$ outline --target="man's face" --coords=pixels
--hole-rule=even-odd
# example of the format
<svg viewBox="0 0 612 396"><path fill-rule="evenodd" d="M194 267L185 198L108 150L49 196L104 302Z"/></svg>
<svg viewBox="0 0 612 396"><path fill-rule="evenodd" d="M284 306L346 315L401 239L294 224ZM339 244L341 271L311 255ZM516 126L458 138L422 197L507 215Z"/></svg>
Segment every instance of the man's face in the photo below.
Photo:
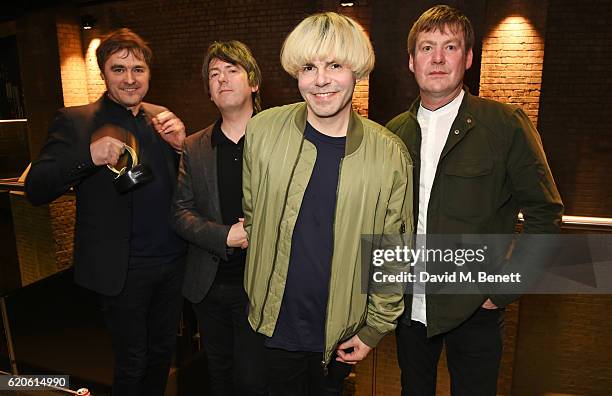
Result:
<svg viewBox="0 0 612 396"><path fill-rule="evenodd" d="M114 53L106 60L102 74L109 97L116 102L135 112L138 108L149 88L150 71L145 61L134 56L134 54L126 49L122 49Z"/></svg>
<svg viewBox="0 0 612 396"><path fill-rule="evenodd" d="M221 112L240 109L250 106L252 107L252 93L257 92L258 86L250 87L249 82L248 75L246 71L242 66L231 64L217 58L214 58L209 65L209 74L208 78L209 90L211 99Z"/></svg>
<svg viewBox="0 0 612 396"><path fill-rule="evenodd" d="M409 62L409 68L414 74L422 97L426 100L444 103L446 99L451 100L458 94L462 87L464 73L472 64L472 50L465 51L464 33L460 30L454 33L447 26L444 34L438 30L418 33L414 55L410 55Z"/></svg>
<svg viewBox="0 0 612 396"><path fill-rule="evenodd" d="M336 62L332 59L323 60L318 59L304 65L298 73L298 87L301 94L307 104L309 121L318 121L320 122L331 121L336 118L348 117L351 107L351 102L356 80L350 67Z"/></svg>

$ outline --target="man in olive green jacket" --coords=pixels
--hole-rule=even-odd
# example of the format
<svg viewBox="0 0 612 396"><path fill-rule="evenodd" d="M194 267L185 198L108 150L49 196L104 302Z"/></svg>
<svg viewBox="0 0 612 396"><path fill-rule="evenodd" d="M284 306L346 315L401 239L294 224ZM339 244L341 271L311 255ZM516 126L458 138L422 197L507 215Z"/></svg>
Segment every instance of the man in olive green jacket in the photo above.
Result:
<svg viewBox="0 0 612 396"><path fill-rule="evenodd" d="M297 79L304 102L271 109L258 114L247 126L243 168L244 222L249 238L245 285L250 302L249 321L255 330L267 336L266 345L268 350L270 395L340 394L343 380L350 372L351 365L363 359L382 337L395 328L397 319L404 309L402 292L384 294L368 293L362 289L362 279L370 275L362 270L362 259L371 261L362 250L361 235L409 235L412 230L412 170L410 158L402 141L383 127L356 114L350 107L356 80L367 77L374 64L374 55L369 41L357 23L347 17L333 13L312 15L300 23L286 39L281 56L284 69Z"/></svg>
<svg viewBox="0 0 612 396"><path fill-rule="evenodd" d="M404 141L415 163L415 220L417 234L428 234L428 245L435 234L513 234L519 209L524 218L523 234L503 263L506 269L524 269L529 264L538 264L545 259L545 250L528 243L531 234L553 234L559 232L563 206L545 157L539 135L527 116L520 108L472 96L462 85L464 71L471 66L474 35L470 22L460 11L447 6L436 6L426 11L414 24L408 38L409 66L419 86L420 96L408 111L391 120L386 126ZM406 296L406 311L397 329L398 358L402 372L402 395L433 396L436 392L436 371L441 349L445 345L453 395L495 395L502 345L503 308L518 296L496 293L493 287L481 292L454 295L414 293ZM427 271L436 265L425 263Z"/></svg>

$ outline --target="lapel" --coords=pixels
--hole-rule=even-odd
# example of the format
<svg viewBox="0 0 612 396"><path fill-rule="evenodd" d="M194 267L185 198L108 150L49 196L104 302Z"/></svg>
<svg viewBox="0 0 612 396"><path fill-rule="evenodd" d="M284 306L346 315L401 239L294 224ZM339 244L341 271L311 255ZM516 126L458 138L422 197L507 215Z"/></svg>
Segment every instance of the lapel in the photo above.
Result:
<svg viewBox="0 0 612 396"><path fill-rule="evenodd" d="M163 155L171 182L173 192L175 191L178 174L178 155L170 145L162 139L160 135L155 130L152 124L150 127L154 133L155 137L162 148ZM162 107L143 102L142 106L149 123L152 123L152 117L153 117L166 109Z"/></svg>
<svg viewBox="0 0 612 396"><path fill-rule="evenodd" d="M192 169L192 177L197 181L200 175L204 177L203 183L194 183L194 186L199 186L198 195L202 197L208 196L213 198L210 203L213 211L212 215L217 222L222 223L221 215L218 182L217 159L217 149L212 146L211 139L215 123L205 130L202 134L198 142L194 155L195 160L191 169Z"/></svg>

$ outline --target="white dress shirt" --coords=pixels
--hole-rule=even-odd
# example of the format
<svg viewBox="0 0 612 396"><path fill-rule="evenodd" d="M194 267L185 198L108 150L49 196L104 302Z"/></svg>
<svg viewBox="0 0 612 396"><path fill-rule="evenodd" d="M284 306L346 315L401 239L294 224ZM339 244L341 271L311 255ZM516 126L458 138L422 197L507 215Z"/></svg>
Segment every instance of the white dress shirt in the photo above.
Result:
<svg viewBox="0 0 612 396"><path fill-rule="evenodd" d="M428 207L431 191L440 157L453 123L456 117L465 92L461 90L457 97L444 106L434 111L427 110L421 104L418 109L417 118L421 131L420 165L417 234L415 249L426 248L424 235L427 231L427 217ZM425 285L416 282L413 297L411 319L427 325L426 310L426 300L424 292ZM415 274L426 269L426 262L416 262Z"/></svg>

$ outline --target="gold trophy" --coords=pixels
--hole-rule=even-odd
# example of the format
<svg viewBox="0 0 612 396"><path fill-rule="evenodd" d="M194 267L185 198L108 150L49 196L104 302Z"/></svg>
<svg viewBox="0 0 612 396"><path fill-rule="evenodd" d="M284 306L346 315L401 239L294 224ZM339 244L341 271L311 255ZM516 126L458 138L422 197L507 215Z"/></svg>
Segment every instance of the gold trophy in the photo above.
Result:
<svg viewBox="0 0 612 396"><path fill-rule="evenodd" d="M129 160L124 160L125 165L118 169L108 163L107 168L115 174L114 185L117 191L121 194L125 193L137 187L145 184L154 179L153 171L145 164L139 163L137 151L134 147L137 147L137 141L133 134L117 126L111 125L105 125L94 133L92 137L92 142L104 136L110 136L124 142L124 148L129 157Z"/></svg>

